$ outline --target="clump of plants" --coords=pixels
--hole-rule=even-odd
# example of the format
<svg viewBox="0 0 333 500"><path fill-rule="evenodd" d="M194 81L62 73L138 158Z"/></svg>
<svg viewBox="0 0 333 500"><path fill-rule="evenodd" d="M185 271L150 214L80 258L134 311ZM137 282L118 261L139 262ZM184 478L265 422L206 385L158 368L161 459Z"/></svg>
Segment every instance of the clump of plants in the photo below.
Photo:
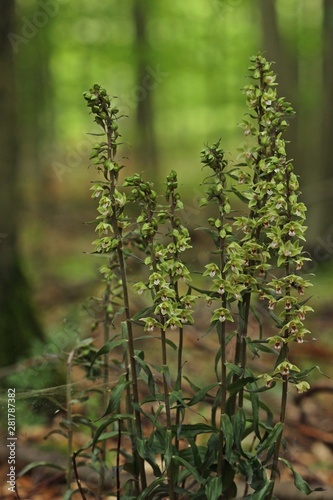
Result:
<svg viewBox="0 0 333 500"><path fill-rule="evenodd" d="M274 498L274 486L281 466L287 466L293 473L296 487L307 495L312 491L284 456L284 430L289 392L309 389L308 377L312 369L303 370L289 360L289 349L299 349L299 358L310 333L304 325L307 313L312 311L305 294L311 283L301 273L307 257L303 249L306 207L299 199L299 180L287 155L283 134L294 111L284 98L278 96L276 76L269 61L259 54L251 58L250 82L243 90L249 111L241 124L247 141L234 164L228 162L220 142L205 147L200 155L205 174L205 195L201 202L202 210L209 206L209 217L203 230L210 235L215 248L199 274L197 264L188 264L186 255L191 246L191 232L184 222L183 209L176 171L166 176L164 193L158 195L154 185L137 173L127 177L122 175L123 159L117 155L122 140L118 127L119 111L114 100L97 84L83 95L97 125L101 127L101 139L92 147L91 162L101 176L91 184L92 196L97 201L96 236L93 253L101 260L100 270L104 287L103 297L97 300L99 312L95 328L103 331L103 346L88 356L87 374L103 377L105 389L102 410L91 425L92 433L90 443L73 453L73 465L79 492L84 499L89 491L80 475L80 465L88 463L100 473L99 495L110 494L123 499L221 499L242 498L258 500ZM216 337L216 348L212 357L205 360L205 375L210 383L202 385L186 376L184 352L187 335L205 336ZM275 414L267 402L270 394L280 399L280 414ZM199 315L208 318L205 331L197 330L195 318ZM113 474L112 487L105 480L105 474L111 470ZM141 295L143 307L138 311L136 294ZM152 341L156 346L153 357L148 355ZM137 267L133 275L128 272L134 261ZM191 364L191 353L186 352L187 366ZM263 372L262 356L269 369ZM228 349L234 353L233 360L227 355ZM68 498L75 491L68 489Z"/></svg>

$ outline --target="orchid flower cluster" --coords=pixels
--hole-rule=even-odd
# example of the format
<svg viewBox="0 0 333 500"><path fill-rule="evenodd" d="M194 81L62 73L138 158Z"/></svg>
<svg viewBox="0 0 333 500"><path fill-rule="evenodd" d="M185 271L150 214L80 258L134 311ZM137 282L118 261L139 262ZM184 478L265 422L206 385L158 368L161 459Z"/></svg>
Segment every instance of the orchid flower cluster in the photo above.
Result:
<svg viewBox="0 0 333 500"><path fill-rule="evenodd" d="M302 343L305 336L310 333L303 324L307 312L312 311L304 299L304 292L312 283L299 275L305 261L309 260L304 251L302 245L306 228L304 224L306 207L299 199L299 182L291 160L287 160L286 145L282 135L288 126L287 119L293 115L294 111L284 98L278 98L276 90L276 76L271 69L272 64L260 55L252 58L250 69L252 73L253 83L245 87L244 92L251 115L259 125L254 128L248 120L241 123L245 134L255 136L257 144L251 148L246 147L241 153L242 163L240 167L248 167L253 173L253 184L250 192L244 193L248 200L250 213L246 221L242 216L235 220L242 233L242 247L251 249L249 260L252 265L251 273L256 279L256 286L259 298L267 304L267 309L279 332L267 339L268 345L280 352L273 374L265 377L269 386L274 381L284 381L287 376L300 393L309 387L308 383L298 378L299 368L287 361L290 342Z"/></svg>
<svg viewBox="0 0 333 500"><path fill-rule="evenodd" d="M167 177L166 197L169 202L169 206L157 204L157 196L152 183L144 182L139 174L126 178L123 185L132 187L130 200L139 204L142 208L140 215L136 218L138 236L141 242L141 246L146 249L147 255L144 260L144 264L151 270L147 282L139 282L134 285L135 291L140 294L147 289L153 293L153 299L155 306L154 315L141 318L145 325L145 330L152 333L155 327L174 330L181 328L186 324L193 324L192 307L197 297L186 293L180 297L178 282L188 284L191 280L190 271L186 265L182 262L181 255L186 249L191 248L189 232L176 213L184 207L176 190L178 185L176 172L172 171ZM170 242L166 242L164 236L164 231Z"/></svg>

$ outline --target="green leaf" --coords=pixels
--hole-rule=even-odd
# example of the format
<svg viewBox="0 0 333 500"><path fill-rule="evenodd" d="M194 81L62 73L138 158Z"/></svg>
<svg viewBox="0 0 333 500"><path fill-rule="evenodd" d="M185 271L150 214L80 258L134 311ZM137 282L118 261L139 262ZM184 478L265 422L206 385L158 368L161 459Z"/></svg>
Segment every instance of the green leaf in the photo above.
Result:
<svg viewBox="0 0 333 500"><path fill-rule="evenodd" d="M113 423L120 420L130 419L134 420L134 416L129 414L116 414L111 417L104 422L97 428L95 433L91 442L92 450L93 451L100 437L106 428ZM84 447L79 449L77 452L78 453L83 450L87 448L87 446Z"/></svg>
<svg viewBox="0 0 333 500"><path fill-rule="evenodd" d="M166 430L165 439L165 456L164 454L165 464L166 468L168 468L171 462L172 456L172 431L168 429Z"/></svg>
<svg viewBox="0 0 333 500"><path fill-rule="evenodd" d="M156 306L154 305L146 308L142 309L135 314L132 318L132 321L137 321L143 317L148 316L150 316L154 311Z"/></svg>
<svg viewBox="0 0 333 500"><path fill-rule="evenodd" d="M128 342L127 339L118 339L116 340L110 341L103 345L95 355L93 359L89 368L89 370L91 369L96 359L104 354L106 354L113 350L115 348Z"/></svg>
<svg viewBox="0 0 333 500"><path fill-rule="evenodd" d="M76 489L70 489L66 491L64 495L63 500L70 500L75 493L80 493L80 491L77 487ZM89 494L89 492L88 488L82 488L81 486L82 491L85 493Z"/></svg>
<svg viewBox="0 0 333 500"><path fill-rule="evenodd" d="M146 442L145 440L137 438L136 440L138 452L141 457L152 467L155 477L160 477L161 475L161 471L157 464L156 463L156 455L149 445L148 447Z"/></svg>
<svg viewBox="0 0 333 500"><path fill-rule="evenodd" d="M243 203L248 204L249 200L246 196L239 191L233 186L232 185L232 190L234 193Z"/></svg>
<svg viewBox="0 0 333 500"><path fill-rule="evenodd" d="M67 433L64 432L59 429L55 429L51 431L44 436L44 439L48 439L49 436L53 434L57 434L61 435L67 439L68 437Z"/></svg>
<svg viewBox="0 0 333 500"><path fill-rule="evenodd" d="M316 491L325 491L325 488L317 487L319 488L311 489L306 481L302 478L300 474L295 471L291 463L285 459L280 457L279 460L285 464L291 471L294 477L294 483L297 489L306 495L308 495Z"/></svg>
<svg viewBox="0 0 333 500"><path fill-rule="evenodd" d="M160 370L168 385L169 386L171 387L171 379L170 374L169 367L165 365L162 365L161 370Z"/></svg>
<svg viewBox="0 0 333 500"><path fill-rule="evenodd" d="M219 437L217 433L216 434L212 434L209 438L207 443L205 455L202 468L202 471L209 470L210 470L212 465L216 462L217 458L217 454L219 449Z"/></svg>
<svg viewBox="0 0 333 500"><path fill-rule="evenodd" d="M123 393L126 388L129 384L131 382L124 380L124 376L122 376L117 384L112 388L111 392L108 406L105 412L101 418L109 414L117 412L123 395Z"/></svg>
<svg viewBox="0 0 333 500"><path fill-rule="evenodd" d="M264 487L257 491L245 497L245 500L265 500L273 487L274 484L273 481L267 481L264 486Z"/></svg>
<svg viewBox="0 0 333 500"><path fill-rule="evenodd" d="M192 439L196 437L197 435L205 433L216 433L216 429L213 427L209 425L205 424L183 424L178 427L178 429L176 425L171 426L174 433L178 432L177 433L178 436L187 439Z"/></svg>
<svg viewBox="0 0 333 500"><path fill-rule="evenodd" d="M135 355L134 358L146 374L147 376L147 384L149 389L152 396L155 397L156 391L155 392L156 387L157 387L155 382L154 377L149 367L145 361L139 356Z"/></svg>
<svg viewBox="0 0 333 500"><path fill-rule="evenodd" d="M143 500L147 498L150 498L150 494L161 484L164 483L165 479L164 476L161 476L153 481L137 498L139 499L137 500Z"/></svg>
<svg viewBox="0 0 333 500"><path fill-rule="evenodd" d="M259 398L256 392L250 392L249 396L251 403L252 406L253 424L254 431L259 440L261 440L261 437L259 429L259 420L260 422L259 413ZM250 384L250 390L256 388L256 384Z"/></svg>
<svg viewBox="0 0 333 500"><path fill-rule="evenodd" d="M274 427L265 440L260 444L256 450L256 456L260 455L263 451L269 448L276 443L277 440L280 435L283 431L284 425L281 421L274 426Z"/></svg>
<svg viewBox="0 0 333 500"><path fill-rule="evenodd" d="M175 454L172 458L174 462L178 462L179 464L184 466L190 473L196 481L197 481L201 484L205 484L206 482L205 478L201 477L196 468L191 465L191 464L181 457L176 455Z"/></svg>
<svg viewBox="0 0 333 500"><path fill-rule="evenodd" d="M217 500L221 497L222 489L222 478L220 477L209 477L205 486L205 490L206 496L209 500Z"/></svg>
<svg viewBox="0 0 333 500"><path fill-rule="evenodd" d="M234 442L234 437L233 428L229 415L225 414L221 415L221 429L223 433L225 445L225 453L226 459L230 461L233 446Z"/></svg>
<svg viewBox="0 0 333 500"><path fill-rule="evenodd" d="M242 452L242 442L244 433L246 426L246 417L243 409L239 408L236 413L233 419L232 420L234 437L235 445L237 449L241 454Z"/></svg>
<svg viewBox="0 0 333 500"><path fill-rule="evenodd" d="M204 399L209 391L219 385L218 383L213 383L215 384L211 384L201 389L197 390L195 396L188 402L188 406L192 406L204 400Z"/></svg>
<svg viewBox="0 0 333 500"><path fill-rule="evenodd" d="M22 469L17 476L17 477L21 477L31 470L37 467L48 467L58 469L56 470L66 471L66 468L58 464L52 462L44 461L36 461L29 464Z"/></svg>
<svg viewBox="0 0 333 500"><path fill-rule="evenodd" d="M200 387L196 386L188 377L184 375L183 377L190 385L190 386L194 392L197 392L201 390Z"/></svg>
<svg viewBox="0 0 333 500"><path fill-rule="evenodd" d="M136 341L141 340L151 339L155 339L159 341L161 341L161 337L149 335L143 335L138 337L137 336L134 340ZM177 351L177 345L169 339L165 337L165 341L173 350Z"/></svg>

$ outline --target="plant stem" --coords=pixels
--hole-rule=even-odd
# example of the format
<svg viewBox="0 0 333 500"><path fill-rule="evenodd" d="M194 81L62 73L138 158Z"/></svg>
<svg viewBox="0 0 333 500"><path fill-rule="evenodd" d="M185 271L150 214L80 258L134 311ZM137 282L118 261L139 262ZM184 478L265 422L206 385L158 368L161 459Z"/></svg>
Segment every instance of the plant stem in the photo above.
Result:
<svg viewBox="0 0 333 500"><path fill-rule="evenodd" d="M162 372L163 386L164 398L166 414L166 423L167 433L171 436L172 428L170 401L169 390L168 382L166 374L168 370L167 355L167 351L166 334L163 327L160 330L161 339L162 361ZM169 490L169 496L171 500L176 500L174 488L173 468L170 457L170 462L167 467L167 474ZM158 271L154 250L153 238L152 236L150 243L150 250L152 262L152 266L153 272L157 273ZM150 223L152 221L153 214L149 206L148 208L148 219ZM165 322L164 316L160 312L160 321L163 326ZM171 440L166 439L167 446L171 446ZM158 293L159 287L157 284L155 288Z"/></svg>
<svg viewBox="0 0 333 500"><path fill-rule="evenodd" d="M131 383L133 395L133 402L135 405L134 413L135 419L135 429L134 438L132 444L134 455L134 467L138 466L138 471L135 470L135 481L136 493L138 496L139 490L139 476L141 479L141 487L143 491L147 487L146 474L145 475L144 461L140 456L137 450L136 438L142 439L143 435L140 411L137 408L139 404L138 379L136 370L134 346L134 338L131 319L126 270L125 260L123 250L122 230L118 223L117 214L117 205L115 199L115 193L117 177L114 171L110 171L109 187L112 212L111 219L111 223L114 235L118 239L117 254L120 277L122 286L123 300L128 342L129 357L131 374ZM113 163L116 151L116 137L112 126L113 122L109 115L107 106L105 106L105 110L107 117L105 121L107 138L107 158Z"/></svg>
<svg viewBox="0 0 333 500"><path fill-rule="evenodd" d="M281 401L280 418L280 422L284 424L285 420L287 404L288 388L288 375L283 375ZM278 472L278 464L283 432L281 432L275 444L275 447L271 472L271 481L275 482ZM291 221L292 217L289 200L290 194L289 186L290 176L286 168L285 175L285 181L287 188L286 193L287 191L287 222ZM281 359L288 359L289 348L287 342L282 348ZM291 273L291 266L290 259L288 258L285 265L285 276L288 277ZM291 285L287 285L285 296L290 298L291 294ZM286 311L285 316L285 322L287 323L291 320L291 315L289 311ZM288 338L290 334L290 330L286 330L284 334L284 338ZM274 486L268 498L268 500L271 500L273 494ZM290 238L288 235L284 238L286 243Z"/></svg>
<svg viewBox="0 0 333 500"><path fill-rule="evenodd" d="M73 436L72 418L71 397L71 377L72 363L75 351L73 349L69 355L67 359L66 376L66 399L67 417L68 427L67 450L67 489L69 490L71 485L72 475L72 458Z"/></svg>

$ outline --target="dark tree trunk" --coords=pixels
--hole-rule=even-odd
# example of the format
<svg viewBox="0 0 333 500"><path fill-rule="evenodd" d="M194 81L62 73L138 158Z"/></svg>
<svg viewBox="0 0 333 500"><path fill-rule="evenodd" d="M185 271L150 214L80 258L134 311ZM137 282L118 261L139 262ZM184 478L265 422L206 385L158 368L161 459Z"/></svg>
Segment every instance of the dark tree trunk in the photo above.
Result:
<svg viewBox="0 0 333 500"><path fill-rule="evenodd" d="M286 46L279 32L275 0L261 0L262 25L264 41L263 48L267 59L276 63L274 69L278 75L277 79L279 83L278 90L279 96L285 97L287 101L290 101L295 110L298 106L298 70L297 57L292 54ZM292 120L286 136L290 143L287 148L288 156L297 160L297 120Z"/></svg>
<svg viewBox="0 0 333 500"><path fill-rule="evenodd" d="M0 87L0 201L1 205L0 216L0 343L0 365L10 364L27 355L33 339L42 337L41 330L34 313L29 287L23 272L21 264L17 234L18 228L18 208L20 204L20 194L17 189L18 179L18 162L19 132L16 105L17 101L13 55L11 43L8 34L15 33L15 2L11 0L2 0L0 22L0 66L1 70Z"/></svg>
<svg viewBox="0 0 333 500"><path fill-rule="evenodd" d="M288 157L294 159L296 172L301 176L301 190L303 194L303 200L308 207L307 218L307 224L309 228L307 232L307 245L309 250L315 246L318 237L322 232L323 215L322 192L322 183L325 176L322 152L323 146L321 128L321 122L322 104L329 114L329 107L322 99L322 91L320 74L320 63L312 55L297 52L298 43L296 34L295 43L287 44L279 30L276 8L276 0L261 0L262 23L264 36L264 48L267 52L267 58L275 61L279 84L278 91L280 96L286 97L296 111L296 116L291 122L285 137L291 142L287 146ZM309 89L315 97L314 100L308 99ZM301 65L302 73L301 78L298 69ZM300 8L305 9L303 3ZM331 45L328 50L332 52ZM331 59L327 59L331 65Z"/></svg>
<svg viewBox="0 0 333 500"><path fill-rule="evenodd" d="M136 35L135 42L136 80L136 86L137 110L136 108L138 161L142 168L146 168L155 182L158 178L158 162L156 142L156 136L154 128L153 97L154 86L159 83L154 81L152 75L153 68L150 61L150 47L147 38L146 28L147 26L147 11L151 6L150 2L143 2L143 0L134 0L133 7L133 17Z"/></svg>
<svg viewBox="0 0 333 500"><path fill-rule="evenodd" d="M321 148L323 156L323 178L321 183L322 187L320 191L321 224L320 231L320 239L326 241L332 241L333 227L332 217L333 205L332 193L333 187L333 163L332 140L333 118L333 69L332 65L333 51L333 3L329 0L324 0L323 33L323 44L324 48L323 59L323 87L322 112L322 119ZM332 260L333 249L328 244L327 253Z"/></svg>

